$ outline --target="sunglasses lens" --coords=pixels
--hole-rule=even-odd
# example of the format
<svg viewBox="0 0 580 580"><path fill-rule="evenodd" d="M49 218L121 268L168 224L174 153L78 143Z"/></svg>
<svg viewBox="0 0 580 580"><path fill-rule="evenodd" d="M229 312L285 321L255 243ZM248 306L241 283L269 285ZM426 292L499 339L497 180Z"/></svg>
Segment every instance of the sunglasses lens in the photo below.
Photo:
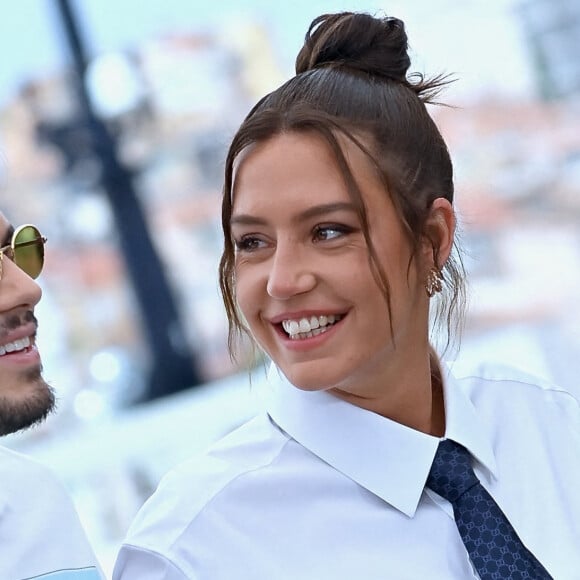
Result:
<svg viewBox="0 0 580 580"><path fill-rule="evenodd" d="M22 228L17 232L14 242L14 263L33 279L37 278L42 270L44 262L44 240L41 234L37 228L29 225Z"/></svg>

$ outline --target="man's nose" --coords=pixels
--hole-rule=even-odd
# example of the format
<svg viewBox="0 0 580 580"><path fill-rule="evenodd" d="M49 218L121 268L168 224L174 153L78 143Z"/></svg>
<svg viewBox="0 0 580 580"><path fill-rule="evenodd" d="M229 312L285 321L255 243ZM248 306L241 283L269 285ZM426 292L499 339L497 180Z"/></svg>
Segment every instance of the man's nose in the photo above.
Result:
<svg viewBox="0 0 580 580"><path fill-rule="evenodd" d="M20 306L27 306L34 307L40 301L42 294L40 286L13 262L11 260L4 258L2 266L2 277L0 280L0 312L4 312Z"/></svg>

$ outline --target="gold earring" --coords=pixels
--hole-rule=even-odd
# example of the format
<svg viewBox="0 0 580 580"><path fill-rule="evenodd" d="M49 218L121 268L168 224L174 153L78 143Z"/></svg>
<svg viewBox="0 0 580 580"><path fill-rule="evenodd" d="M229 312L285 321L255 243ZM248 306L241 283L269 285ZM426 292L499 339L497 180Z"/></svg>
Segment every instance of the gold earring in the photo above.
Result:
<svg viewBox="0 0 580 580"><path fill-rule="evenodd" d="M425 289L427 294L429 298L442 291L443 285L442 287L443 277L441 271L435 267L432 267L429 272L427 278Z"/></svg>

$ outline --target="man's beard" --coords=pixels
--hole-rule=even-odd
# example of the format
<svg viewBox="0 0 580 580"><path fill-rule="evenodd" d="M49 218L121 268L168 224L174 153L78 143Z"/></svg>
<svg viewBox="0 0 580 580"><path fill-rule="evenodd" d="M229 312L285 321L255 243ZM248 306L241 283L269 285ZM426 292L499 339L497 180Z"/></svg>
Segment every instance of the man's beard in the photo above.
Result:
<svg viewBox="0 0 580 580"><path fill-rule="evenodd" d="M24 372L22 378L22 382L35 383L35 388L33 393L29 395L23 400L13 400L13 398L5 396L0 396L0 437L9 434L25 429L29 428L42 422L55 409L55 397L54 392L50 386L45 382L41 375L41 369L37 368Z"/></svg>

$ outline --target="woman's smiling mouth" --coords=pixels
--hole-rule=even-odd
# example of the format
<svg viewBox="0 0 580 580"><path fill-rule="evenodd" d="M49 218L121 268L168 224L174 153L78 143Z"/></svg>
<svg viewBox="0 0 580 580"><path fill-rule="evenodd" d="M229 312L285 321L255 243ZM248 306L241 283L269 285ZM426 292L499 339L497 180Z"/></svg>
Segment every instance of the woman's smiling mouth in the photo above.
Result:
<svg viewBox="0 0 580 580"><path fill-rule="evenodd" d="M327 314L329 315L312 316L295 319L287 319L282 322L282 327L291 340L302 340L307 338L311 338L327 331L336 323L342 319L344 315Z"/></svg>

